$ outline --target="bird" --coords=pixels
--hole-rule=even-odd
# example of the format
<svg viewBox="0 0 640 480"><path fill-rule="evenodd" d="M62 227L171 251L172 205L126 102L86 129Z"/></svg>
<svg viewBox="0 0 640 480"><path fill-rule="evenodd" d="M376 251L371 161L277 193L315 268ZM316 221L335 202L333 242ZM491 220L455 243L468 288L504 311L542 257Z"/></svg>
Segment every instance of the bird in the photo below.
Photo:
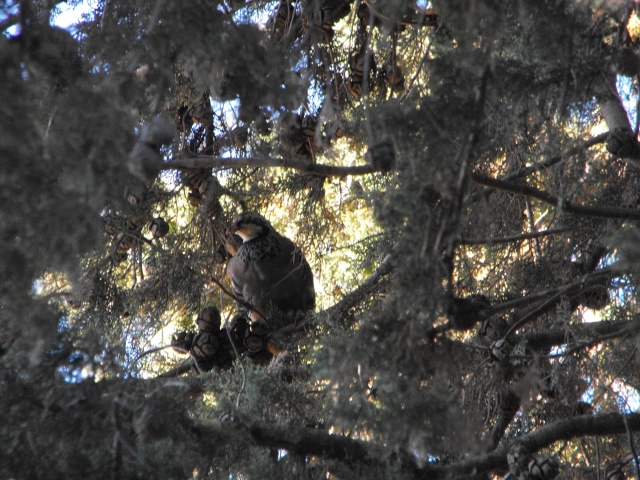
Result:
<svg viewBox="0 0 640 480"><path fill-rule="evenodd" d="M227 273L230 278L233 292L237 298L247 309L251 322L265 322L273 308L295 320L315 308L315 292L312 271L301 250L289 239L277 232L268 220L258 213L246 212L235 216L227 230L228 235L234 234L242 238L242 243L228 262Z"/></svg>

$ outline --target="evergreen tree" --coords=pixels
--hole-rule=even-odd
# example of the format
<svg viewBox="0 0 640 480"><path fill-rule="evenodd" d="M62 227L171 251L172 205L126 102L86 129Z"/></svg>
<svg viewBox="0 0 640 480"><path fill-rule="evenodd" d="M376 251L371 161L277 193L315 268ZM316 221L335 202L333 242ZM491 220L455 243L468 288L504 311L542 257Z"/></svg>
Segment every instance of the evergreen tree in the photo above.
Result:
<svg viewBox="0 0 640 480"><path fill-rule="evenodd" d="M617 479L638 477L640 368L637 290L640 263L638 105L640 18L635 1L498 1L194 0L189 2L101 0L69 31L54 26L62 2L23 0L0 5L0 460L1 478L232 478ZM244 300L225 272L230 258L241 251L234 216L256 211L299 247L291 256L314 273L316 301L312 312L265 311Z"/></svg>

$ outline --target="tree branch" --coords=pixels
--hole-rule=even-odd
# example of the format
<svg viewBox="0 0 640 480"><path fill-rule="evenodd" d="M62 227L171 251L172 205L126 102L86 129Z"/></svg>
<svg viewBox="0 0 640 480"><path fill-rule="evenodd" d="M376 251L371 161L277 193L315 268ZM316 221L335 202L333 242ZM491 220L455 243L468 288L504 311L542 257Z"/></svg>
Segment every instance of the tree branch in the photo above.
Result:
<svg viewBox="0 0 640 480"><path fill-rule="evenodd" d="M611 413L592 416L588 415L559 420L550 424L540 427L532 432L519 438L517 442L522 445L530 452L534 453L559 441L567 441L580 437L596 435L608 435L623 434L627 432L627 428L632 431L640 431L640 414L625 414ZM476 472L487 472L508 467L506 455L513 444L507 444L492 452L480 455L442 467L434 467L433 476L428 478L440 479L449 478L456 478L460 475Z"/></svg>
<svg viewBox="0 0 640 480"><path fill-rule="evenodd" d="M323 312L329 317L340 317L352 307L362 300L364 296L371 292L374 287L379 283L381 279L391 271L395 252L399 247L397 242L393 247L391 253L387 254L375 271L370 275L355 289L346 295L337 303Z"/></svg>
<svg viewBox="0 0 640 480"><path fill-rule="evenodd" d="M477 173L471 173L471 177L475 183L495 189L517 194L523 194L559 208L569 213L581 215L611 218L617 218L640 219L640 210L614 207L597 207L574 205L568 200L558 198L548 193L526 185L518 185L502 180L496 179Z"/></svg>
<svg viewBox="0 0 640 480"><path fill-rule="evenodd" d="M285 168L325 177L345 177L351 175L362 175L374 173L382 171L368 164L355 166L336 166L312 163L308 161L290 159L266 157L234 158L202 156L198 156L194 158L178 158L166 164L165 169L191 169L216 168L268 167Z"/></svg>
<svg viewBox="0 0 640 480"><path fill-rule="evenodd" d="M547 169L564 161L568 158L589 148L595 145L606 142L609 137L611 132L605 132L590 139L578 142L575 146L567 148L559 154L545 159L533 165L521 169L503 177L499 180L506 181L514 180L525 177L532 173ZM476 201L481 197L488 196L496 191L496 189L490 188L486 188L484 191L475 193L471 198L472 201Z"/></svg>
<svg viewBox="0 0 640 480"><path fill-rule="evenodd" d="M564 150L561 154L550 157L543 160L528 167L523 168L506 176L501 179L503 181L508 181L524 177L532 173L543 170L560 163L568 158L589 148L595 145L606 142L611 132L605 132L589 139L581 142L574 146Z"/></svg>
<svg viewBox="0 0 640 480"><path fill-rule="evenodd" d="M398 456L404 457L400 460L403 470L416 473L418 469L408 455L402 455L389 448L370 442L351 438L341 435L330 434L324 431L305 427L299 427L291 425L276 425L259 422L252 423L247 425L236 422L223 422L215 420L195 420L193 426L195 431L200 435L227 439L231 438L240 443L272 448L284 449L289 452L301 455L313 455L325 457L341 461L361 467L374 466L378 467L387 465L392 459L398 461Z"/></svg>
<svg viewBox="0 0 640 480"><path fill-rule="evenodd" d="M193 370L194 366L192 357L189 357L179 365L157 376L157 378L166 378L177 377L189 372Z"/></svg>
<svg viewBox="0 0 640 480"><path fill-rule="evenodd" d="M544 236L566 232L569 229L562 227L547 230L521 234L495 238L496 237L491 237L476 239L463 239L458 242L461 245L472 245L493 244L506 243L529 239L542 237Z"/></svg>
<svg viewBox="0 0 640 480"><path fill-rule="evenodd" d="M571 326L571 328L549 329L542 331L534 331L524 334L524 340L529 348L542 351L554 346L568 344L572 337L590 337L593 339L589 343L620 337L632 332L637 332L640 327L640 317L627 321L617 322L605 321Z"/></svg>
<svg viewBox="0 0 640 480"><path fill-rule="evenodd" d="M487 308L488 313L492 314L511 309L530 305L540 300L546 300L556 296L565 296L570 297L579 294L588 287L592 286L604 281L610 280L621 274L620 271L614 268L614 265L600 270L598 270L581 276L572 282L568 284L542 291L537 292L521 297L494 304Z"/></svg>
<svg viewBox="0 0 640 480"><path fill-rule="evenodd" d="M416 465L412 457L371 442L367 442L304 427L272 425L260 422L245 425L238 422L223 422L212 420L195 420L193 426L195 431L201 435L227 439L232 438L239 442L272 448L280 448L296 454L321 456L363 466L385 466L392 462L398 462L403 471L415 477L433 479L458 478L462 475L486 472L507 468L507 453L512 445L504 445L495 451L443 466L436 464L428 464L421 468ZM541 427L530 433L521 437L516 441L529 451L534 453L559 441L594 435L608 435L623 434L629 431L640 431L640 414L625 414L611 413L592 416L588 415L559 420Z"/></svg>

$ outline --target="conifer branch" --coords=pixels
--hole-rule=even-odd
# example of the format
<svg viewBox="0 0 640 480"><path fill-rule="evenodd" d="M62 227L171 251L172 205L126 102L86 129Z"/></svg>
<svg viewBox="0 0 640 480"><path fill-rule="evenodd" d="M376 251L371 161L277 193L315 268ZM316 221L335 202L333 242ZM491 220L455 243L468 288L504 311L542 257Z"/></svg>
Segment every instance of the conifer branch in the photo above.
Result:
<svg viewBox="0 0 640 480"><path fill-rule="evenodd" d="M9 28L20 23L22 17L22 13L17 13L8 15L0 24L0 32L3 32ZM49 11L55 8L59 5L63 3L67 3L67 0L49 0L42 8Z"/></svg>
<svg viewBox="0 0 640 480"><path fill-rule="evenodd" d="M421 468L416 465L412 457L373 443L332 434L314 429L289 425L273 425L261 422L257 422L245 425L238 422L224 422L208 420L194 421L194 430L200 435L232 440L264 447L283 449L301 455L316 455L351 463L358 463L363 466L383 466L396 461L405 473L431 479L459 478L463 475L493 471L507 468L507 454L512 445L504 445L497 450L443 466L428 464ZM519 438L518 442L530 452L534 453L559 441L567 441L581 437L595 435L614 435L640 431L640 414L630 414L608 413L610 414L586 415L555 421Z"/></svg>
<svg viewBox="0 0 640 480"><path fill-rule="evenodd" d="M404 469L416 473L417 469L408 456L397 453L386 447L370 442L329 433L325 431L304 427L298 427L291 425L275 425L262 422L256 422L248 424L233 421L225 422L214 420L196 420L193 425L195 432L200 436L207 436L219 439L233 440L240 443L272 448L283 449L291 453L302 455L317 455L345 462L362 467L381 467L393 460L398 460L398 456L404 457L400 461Z"/></svg>
<svg viewBox="0 0 640 480"><path fill-rule="evenodd" d="M619 322L606 321L576 325L572 325L571 328L559 328L529 332L523 335L523 340L530 349L542 351L554 346L562 345L568 343L572 337L592 337L592 340L584 343L591 345L595 342L599 342L615 338L621 337L629 333L636 332L640 327L640 317L631 320Z"/></svg>
<svg viewBox="0 0 640 480"><path fill-rule="evenodd" d="M215 168L269 167L290 169L299 171L324 177L344 177L352 175L365 175L382 171L368 164L364 165L350 166L337 166L313 163L309 161L282 158L262 157L238 158L216 157L205 156L201 155L193 158L178 158L166 164L165 169L192 169Z"/></svg>
<svg viewBox="0 0 640 480"><path fill-rule="evenodd" d="M339 302L325 310L323 313L330 317L341 317L351 308L359 302L377 286L383 277L391 272L396 252L400 246L397 242L393 247L391 253L387 254L375 271L370 275L356 288L342 298Z"/></svg>
<svg viewBox="0 0 640 480"><path fill-rule="evenodd" d="M525 447L529 452L534 453L559 441L594 435L608 435L623 434L627 432L627 427L632 431L640 431L640 414L627 414L609 413L611 414L587 415L560 420L538 428L534 431L519 438L518 443ZM430 478L436 479L447 478L459 478L460 475L504 469L508 467L506 455L512 445L504 445L498 449L492 452L480 455L442 467L433 467L434 473Z"/></svg>
<svg viewBox="0 0 640 480"><path fill-rule="evenodd" d="M507 181L525 177L532 173L547 169L562 162L568 158L596 145L606 142L606 141L610 134L608 131L597 135L587 140L581 141L574 146L566 149L559 154L545 159L528 167L523 168L504 177L500 180Z"/></svg>
<svg viewBox="0 0 640 480"><path fill-rule="evenodd" d="M621 272L611 267L585 274L568 284L542 291L537 292L521 297L494 304L489 308L490 314L494 314L498 312L529 305L540 300L546 300L560 295L570 297L580 293L588 287L613 278Z"/></svg>
<svg viewBox="0 0 640 480"><path fill-rule="evenodd" d="M494 244L515 242L528 239L544 237L545 236L567 232L567 228L559 227L561 228L554 228L546 230L520 234L503 237L490 237L474 239L463 239L458 242L461 245L471 245Z"/></svg>
<svg viewBox="0 0 640 480"><path fill-rule="evenodd" d="M539 200L543 202L557 207L565 212L579 215L614 218L640 219L640 210L614 207L598 207L575 205L568 200L556 197L548 193L533 187L525 185L518 185L506 181L493 178L477 173L471 173L471 177L475 183L498 190L518 194L522 194Z"/></svg>

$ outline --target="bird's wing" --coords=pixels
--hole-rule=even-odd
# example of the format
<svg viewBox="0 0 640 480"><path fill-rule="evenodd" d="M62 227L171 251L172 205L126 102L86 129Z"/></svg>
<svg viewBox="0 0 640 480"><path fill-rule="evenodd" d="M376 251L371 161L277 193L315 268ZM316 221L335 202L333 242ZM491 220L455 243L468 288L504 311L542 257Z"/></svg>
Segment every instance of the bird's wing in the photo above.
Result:
<svg viewBox="0 0 640 480"><path fill-rule="evenodd" d="M238 255L229 260L228 271L234 292L239 297L261 312L267 312L273 304L283 311L307 311L313 309L315 305L315 293L312 273L308 263L304 258L300 250L287 237L279 236L274 240L278 242L278 248L273 250L271 254L258 259L243 261L242 255ZM252 248L247 243L241 248Z"/></svg>
<svg viewBox="0 0 640 480"><path fill-rule="evenodd" d="M281 311L305 311L315 308L315 291L313 283L313 276L309 265L299 248L288 238L280 236L279 240L280 249L277 255L265 262L264 270L269 272L272 289L271 295L273 302Z"/></svg>

